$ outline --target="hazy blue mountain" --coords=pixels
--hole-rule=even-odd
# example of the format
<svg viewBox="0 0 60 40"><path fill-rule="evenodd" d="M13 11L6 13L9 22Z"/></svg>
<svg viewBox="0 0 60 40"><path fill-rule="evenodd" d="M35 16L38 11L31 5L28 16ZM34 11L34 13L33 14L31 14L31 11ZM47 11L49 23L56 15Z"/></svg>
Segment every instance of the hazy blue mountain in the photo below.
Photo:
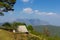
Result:
<svg viewBox="0 0 60 40"><path fill-rule="evenodd" d="M39 26L35 26L33 27L35 31L36 30L38 32L42 32L43 33L45 27L47 27L51 34L52 35L56 35L60 36L60 27L58 26L46 25L41 25Z"/></svg>
<svg viewBox="0 0 60 40"><path fill-rule="evenodd" d="M28 25L34 25L32 26L41 25L49 25L49 23L41 20L39 19L16 19L16 21L21 22L23 22L27 24Z"/></svg>
<svg viewBox="0 0 60 40"><path fill-rule="evenodd" d="M1 26L3 23L0 23Z"/></svg>
<svg viewBox="0 0 60 40"><path fill-rule="evenodd" d="M17 22L27 23L25 24L30 25L28 24L32 25L31 24L28 19L16 19Z"/></svg>
<svg viewBox="0 0 60 40"><path fill-rule="evenodd" d="M48 25L49 23L41 20L39 19L30 19L29 22L33 25Z"/></svg>

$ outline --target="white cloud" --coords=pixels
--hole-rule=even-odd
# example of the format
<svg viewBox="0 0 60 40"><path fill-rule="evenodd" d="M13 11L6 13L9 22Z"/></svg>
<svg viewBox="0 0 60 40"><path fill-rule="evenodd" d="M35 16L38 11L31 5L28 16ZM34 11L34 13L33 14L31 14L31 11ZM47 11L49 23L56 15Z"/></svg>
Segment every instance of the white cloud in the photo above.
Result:
<svg viewBox="0 0 60 40"><path fill-rule="evenodd" d="M29 0L22 0L24 2L26 2L24 3L31 1Z"/></svg>
<svg viewBox="0 0 60 40"><path fill-rule="evenodd" d="M51 12L47 13L49 12L40 12L39 10L35 10L35 14L41 15L45 15L49 16L54 15L58 15L55 13Z"/></svg>
<svg viewBox="0 0 60 40"><path fill-rule="evenodd" d="M24 8L23 11L25 13L30 13L28 14L32 13L33 13L33 12L32 8Z"/></svg>
<svg viewBox="0 0 60 40"><path fill-rule="evenodd" d="M34 10L31 8L24 8L23 11L25 13L33 14L32 13L39 15L44 15L49 16L58 15L56 13L52 12L42 12L38 10Z"/></svg>
<svg viewBox="0 0 60 40"><path fill-rule="evenodd" d="M45 15L58 15L56 13L50 12Z"/></svg>
<svg viewBox="0 0 60 40"><path fill-rule="evenodd" d="M54 15L58 15L55 13L51 12L47 13L49 12L41 12L38 10L34 10L34 13L40 15L47 15L49 16Z"/></svg>
<svg viewBox="0 0 60 40"><path fill-rule="evenodd" d="M33 3L35 1L33 0L21 0L22 2L27 3Z"/></svg>

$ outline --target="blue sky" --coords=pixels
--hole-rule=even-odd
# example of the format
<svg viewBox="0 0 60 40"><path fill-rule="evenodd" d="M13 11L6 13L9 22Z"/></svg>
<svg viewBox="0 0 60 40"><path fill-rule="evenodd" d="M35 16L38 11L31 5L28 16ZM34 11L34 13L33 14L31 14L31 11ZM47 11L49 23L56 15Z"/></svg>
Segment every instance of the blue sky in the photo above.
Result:
<svg viewBox="0 0 60 40"><path fill-rule="evenodd" d="M0 16L0 22L8 22L6 21L10 22L15 21L17 19L26 19L24 18L29 19L38 19L46 21L50 23L51 24L56 25L60 25L60 0L17 0L15 5L14 6L14 10L15 8L14 12L11 11L3 14L6 14L4 16Z"/></svg>

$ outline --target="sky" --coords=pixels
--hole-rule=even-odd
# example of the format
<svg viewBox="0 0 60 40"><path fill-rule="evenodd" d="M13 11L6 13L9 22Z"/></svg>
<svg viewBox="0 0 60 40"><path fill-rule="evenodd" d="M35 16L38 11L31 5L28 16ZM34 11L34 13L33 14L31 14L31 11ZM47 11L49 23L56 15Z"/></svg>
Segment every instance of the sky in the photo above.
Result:
<svg viewBox="0 0 60 40"><path fill-rule="evenodd" d="M13 8L14 8L14 11L10 11L6 13L5 11L4 13L5 15L4 16L0 16L0 22L12 22L16 20L17 19L38 19L43 20L50 23L50 24L60 26L60 0L16 0L16 2Z"/></svg>

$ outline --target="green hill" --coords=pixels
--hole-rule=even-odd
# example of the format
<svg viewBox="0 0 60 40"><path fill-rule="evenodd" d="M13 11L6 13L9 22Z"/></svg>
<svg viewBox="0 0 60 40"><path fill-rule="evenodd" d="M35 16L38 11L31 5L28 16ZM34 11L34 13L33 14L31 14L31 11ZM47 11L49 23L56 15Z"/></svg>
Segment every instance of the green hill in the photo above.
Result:
<svg viewBox="0 0 60 40"><path fill-rule="evenodd" d="M50 32L52 36L56 35L60 36L60 27L59 26L47 25L42 25L38 26L35 26L33 27L35 31L42 33L44 32L44 28L46 28L47 27Z"/></svg>

